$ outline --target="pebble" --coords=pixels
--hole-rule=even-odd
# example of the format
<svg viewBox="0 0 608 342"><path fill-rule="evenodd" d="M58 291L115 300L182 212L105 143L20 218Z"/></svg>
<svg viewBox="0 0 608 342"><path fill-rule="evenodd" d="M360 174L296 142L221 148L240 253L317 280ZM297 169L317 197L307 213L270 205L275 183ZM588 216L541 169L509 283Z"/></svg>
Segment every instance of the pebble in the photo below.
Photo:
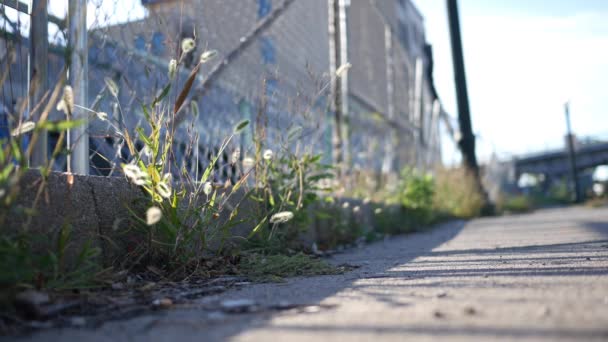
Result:
<svg viewBox="0 0 608 342"><path fill-rule="evenodd" d="M32 305L37 305L37 306L46 304L50 302L50 298L48 294L42 292L31 290L27 290L16 295L15 299L19 303L26 303Z"/></svg>
<svg viewBox="0 0 608 342"><path fill-rule="evenodd" d="M468 306L464 308L464 313L468 315L473 315L477 314L477 312L475 308L471 306Z"/></svg>
<svg viewBox="0 0 608 342"><path fill-rule="evenodd" d="M237 299L233 300L225 300L221 302L220 306L224 311L234 313L251 312L257 305L255 301L248 299Z"/></svg>
<svg viewBox="0 0 608 342"><path fill-rule="evenodd" d="M153 306L158 307L164 309L170 308L173 304L173 301L169 298L164 298L160 299L155 299L152 303Z"/></svg>
<svg viewBox="0 0 608 342"><path fill-rule="evenodd" d="M114 290L123 290L124 288L124 284L120 282L116 282L118 283L112 283L111 288Z"/></svg>
<svg viewBox="0 0 608 342"><path fill-rule="evenodd" d="M70 324L73 326L78 327L82 327L86 325L86 319L83 317L75 316L77 317L72 317L70 320Z"/></svg>
<svg viewBox="0 0 608 342"><path fill-rule="evenodd" d="M443 298L447 296L447 293L445 291L441 291L437 293L436 296L438 298Z"/></svg>

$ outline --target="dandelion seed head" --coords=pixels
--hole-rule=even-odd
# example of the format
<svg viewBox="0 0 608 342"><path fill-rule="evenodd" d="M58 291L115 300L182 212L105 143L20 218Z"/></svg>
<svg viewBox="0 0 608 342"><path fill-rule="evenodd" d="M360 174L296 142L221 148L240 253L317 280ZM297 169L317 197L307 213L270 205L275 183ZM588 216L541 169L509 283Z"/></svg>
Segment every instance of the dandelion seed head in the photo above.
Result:
<svg viewBox="0 0 608 342"><path fill-rule="evenodd" d="M294 216L292 212L288 211L283 211L272 215L269 222L273 224L285 223L286 222L290 221Z"/></svg>
<svg viewBox="0 0 608 342"><path fill-rule="evenodd" d="M171 186L167 183L163 182L159 182L156 187L156 190L161 197L167 199L169 199L171 196Z"/></svg>
<svg viewBox="0 0 608 342"><path fill-rule="evenodd" d="M62 112L66 112L67 114L67 106L65 105L65 101L62 99L58 101L56 108L56 110Z"/></svg>
<svg viewBox="0 0 608 342"><path fill-rule="evenodd" d="M171 59L168 65L168 75L169 79L174 79L175 76L177 71L177 60L175 59Z"/></svg>
<svg viewBox="0 0 608 342"><path fill-rule="evenodd" d="M186 38L182 40L181 45L182 53L185 54L186 54L193 50L196 46L195 40L191 38Z"/></svg>
<svg viewBox="0 0 608 342"><path fill-rule="evenodd" d="M347 62L341 65L340 66L336 71L336 75L337 77L341 77L345 76L348 71L352 66L352 64Z"/></svg>
<svg viewBox="0 0 608 342"><path fill-rule="evenodd" d="M103 121L107 121L108 115L106 112L96 112L96 115L99 120Z"/></svg>
<svg viewBox="0 0 608 342"><path fill-rule="evenodd" d="M349 202L345 202L342 204L342 208L344 209L348 209L350 205Z"/></svg>
<svg viewBox="0 0 608 342"><path fill-rule="evenodd" d="M31 121L27 121L23 122L17 127L11 131L11 136L16 137L31 131L36 127L35 123Z"/></svg>
<svg viewBox="0 0 608 342"><path fill-rule="evenodd" d="M73 90L71 86L67 84L64 88L63 97L62 95L63 107L62 109L66 114L73 113L74 107L74 99Z"/></svg>
<svg viewBox="0 0 608 342"><path fill-rule="evenodd" d="M127 164L123 166L123 172L128 179L134 184L140 186L145 185L148 179L148 175L147 173L142 171L137 165L131 164Z"/></svg>
<svg viewBox="0 0 608 342"><path fill-rule="evenodd" d="M213 189L213 187L211 183L209 182L205 182L203 186L203 193L204 193L208 196L210 195Z"/></svg>
<svg viewBox="0 0 608 342"><path fill-rule="evenodd" d="M146 224L150 226L155 224L159 222L162 217L162 213L161 209L155 206L149 208L146 212Z"/></svg>
<svg viewBox="0 0 608 342"><path fill-rule="evenodd" d="M218 53L217 50L209 50L204 52L203 52L200 57L200 63L205 63L211 60L216 57Z"/></svg>
<svg viewBox="0 0 608 342"><path fill-rule="evenodd" d="M272 150L268 149L266 149L263 154L263 159L268 161L272 159L274 154Z"/></svg>
<svg viewBox="0 0 608 342"><path fill-rule="evenodd" d="M355 206L354 208L353 206L353 213L358 213L360 211L360 207L359 206Z"/></svg>

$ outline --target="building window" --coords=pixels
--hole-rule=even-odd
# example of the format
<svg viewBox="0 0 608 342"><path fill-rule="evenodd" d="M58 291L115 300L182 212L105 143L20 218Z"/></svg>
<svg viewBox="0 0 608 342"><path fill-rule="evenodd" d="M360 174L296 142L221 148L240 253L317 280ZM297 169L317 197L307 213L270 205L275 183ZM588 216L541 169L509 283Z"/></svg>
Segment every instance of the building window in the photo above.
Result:
<svg viewBox="0 0 608 342"><path fill-rule="evenodd" d="M135 49L139 51L145 51L145 40L143 36L141 35L139 35L135 38L134 43Z"/></svg>
<svg viewBox="0 0 608 342"><path fill-rule="evenodd" d="M260 18L260 19L264 17L270 13L272 9L272 1L270 0L258 0L258 18Z"/></svg>
<svg viewBox="0 0 608 342"><path fill-rule="evenodd" d="M263 63L266 64L276 64L276 51L273 40L269 37L263 36L265 37L260 37L260 51L262 58Z"/></svg>
<svg viewBox="0 0 608 342"><path fill-rule="evenodd" d="M152 49L152 53L159 56L164 54L165 50L165 42L164 36L163 34L159 32L155 32L152 37L152 43L151 41Z"/></svg>

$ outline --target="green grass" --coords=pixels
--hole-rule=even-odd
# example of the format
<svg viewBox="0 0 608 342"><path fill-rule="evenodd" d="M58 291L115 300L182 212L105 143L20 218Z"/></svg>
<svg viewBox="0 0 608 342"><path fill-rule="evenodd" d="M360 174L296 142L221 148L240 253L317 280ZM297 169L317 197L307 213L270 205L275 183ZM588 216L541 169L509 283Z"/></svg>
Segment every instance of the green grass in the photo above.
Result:
<svg viewBox="0 0 608 342"><path fill-rule="evenodd" d="M301 253L293 255L285 255L281 254L273 255L251 254L247 255L243 255L239 267L240 272L253 281L262 282L280 282L289 277L301 276L330 275L340 274L345 271L345 267L335 267L323 260Z"/></svg>

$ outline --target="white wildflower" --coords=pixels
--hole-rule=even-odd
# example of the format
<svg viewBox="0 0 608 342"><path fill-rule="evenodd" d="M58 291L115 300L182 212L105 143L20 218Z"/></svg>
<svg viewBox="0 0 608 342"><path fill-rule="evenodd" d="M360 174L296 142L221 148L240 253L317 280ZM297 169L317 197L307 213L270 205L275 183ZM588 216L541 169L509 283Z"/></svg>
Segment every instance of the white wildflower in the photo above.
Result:
<svg viewBox="0 0 608 342"><path fill-rule="evenodd" d="M64 100L62 99L57 103L56 110L62 112L67 112L67 107Z"/></svg>
<svg viewBox="0 0 608 342"><path fill-rule="evenodd" d="M243 169L247 170L251 168L255 165L255 163L254 159L250 157L245 157L247 158L244 158L242 163Z"/></svg>
<svg viewBox="0 0 608 342"><path fill-rule="evenodd" d="M363 200L363 204L365 204L365 205L370 203L371 201L370 197L365 197Z"/></svg>
<svg viewBox="0 0 608 342"><path fill-rule="evenodd" d="M35 123L31 121L25 121L27 122L23 122L17 127L11 131L11 136L15 137L26 133L32 131L35 127Z"/></svg>
<svg viewBox="0 0 608 342"><path fill-rule="evenodd" d="M343 77L352 66L352 64L347 62L347 63L341 65L336 71L336 76L339 77Z"/></svg>
<svg viewBox="0 0 608 342"><path fill-rule="evenodd" d="M353 213L358 213L360 211L360 207L359 206L355 206L354 208L353 206Z"/></svg>
<svg viewBox="0 0 608 342"><path fill-rule="evenodd" d="M292 212L288 211L283 211L285 212L280 212L273 215L271 217L269 222L273 224L283 223L287 222L293 218L294 216Z"/></svg>
<svg viewBox="0 0 608 342"><path fill-rule="evenodd" d="M263 154L263 159L268 161L272 159L274 154L273 155L273 151L269 149L266 149Z"/></svg>
<svg viewBox="0 0 608 342"><path fill-rule="evenodd" d="M342 204L342 208L344 209L348 209L350 205L349 202L345 202Z"/></svg>
<svg viewBox="0 0 608 342"><path fill-rule="evenodd" d="M96 115L99 120L103 121L107 121L108 115L106 112L96 112Z"/></svg>
<svg viewBox="0 0 608 342"><path fill-rule="evenodd" d="M380 208L376 208L374 211L375 214L378 215L382 213L382 209Z"/></svg>
<svg viewBox="0 0 608 342"><path fill-rule="evenodd" d="M154 206L149 208L146 213L146 224L150 226L155 224L159 222L162 217L162 212L160 208Z"/></svg>
<svg viewBox="0 0 608 342"><path fill-rule="evenodd" d="M156 187L156 191L158 192L160 196L166 199L169 199L171 196L171 186L169 183L163 182L159 182Z"/></svg>
<svg viewBox="0 0 608 342"><path fill-rule="evenodd" d="M175 59L171 59L168 66L168 75L169 79L173 79L175 77L177 70L177 60Z"/></svg>
<svg viewBox="0 0 608 342"><path fill-rule="evenodd" d="M64 92L62 98L58 103L56 108L58 111L62 111L67 115L71 115L69 114L73 113L74 107L74 100L72 87L68 85L67 84L64 88Z"/></svg>
<svg viewBox="0 0 608 342"><path fill-rule="evenodd" d="M196 44L193 38L186 38L182 40L181 45L182 52L185 54L189 53L191 51L195 48Z"/></svg>
<svg viewBox="0 0 608 342"><path fill-rule="evenodd" d="M132 179L130 180L137 178L141 171L140 171L139 167L133 164L127 164L123 166L123 172L127 178Z"/></svg>
<svg viewBox="0 0 608 342"><path fill-rule="evenodd" d="M134 184L140 186L145 185L148 178L148 177L147 173L143 172L137 165L131 164L127 164L123 166L123 172L128 179Z"/></svg>
<svg viewBox="0 0 608 342"><path fill-rule="evenodd" d="M207 196L210 195L213 189L213 187L211 183L209 182L205 182L203 185L203 194L204 192Z"/></svg>
<svg viewBox="0 0 608 342"><path fill-rule="evenodd" d="M217 50L210 50L203 52L200 57L200 63L205 63L216 57L218 53Z"/></svg>

